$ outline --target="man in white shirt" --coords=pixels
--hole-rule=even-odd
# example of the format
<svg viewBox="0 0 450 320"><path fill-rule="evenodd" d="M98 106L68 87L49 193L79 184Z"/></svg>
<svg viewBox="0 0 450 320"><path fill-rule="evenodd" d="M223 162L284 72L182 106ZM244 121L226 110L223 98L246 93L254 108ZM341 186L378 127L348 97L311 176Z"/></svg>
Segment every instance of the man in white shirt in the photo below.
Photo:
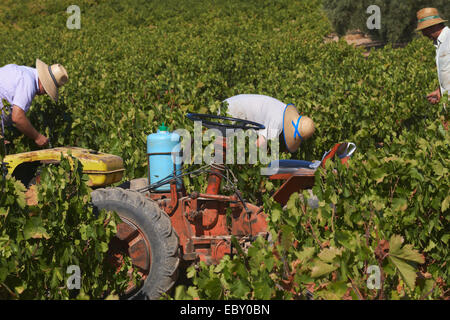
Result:
<svg viewBox="0 0 450 320"><path fill-rule="evenodd" d="M13 125L26 136L34 141L40 147L48 145L49 139L37 131L30 122L26 115L30 108L32 101L36 95L48 94L55 103L58 99L58 88L65 84L68 79L67 71L62 65L56 64L49 66L38 59L36 61L36 68L11 64L6 65L0 68L0 107L1 127L0 135L4 134L5 125Z"/></svg>
<svg viewBox="0 0 450 320"><path fill-rule="evenodd" d="M439 88L438 88L427 96L428 101L433 104L438 104L445 92L450 92L450 29L443 24L448 20L443 20L439 15L438 10L434 8L424 8L417 12L418 24L416 31L421 31L423 35L433 40L436 50L436 61L439 83Z"/></svg>
<svg viewBox="0 0 450 320"><path fill-rule="evenodd" d="M307 139L313 135L314 131L314 123L309 117L299 115L294 105L290 104L286 104L274 98L265 95L249 94L241 94L224 100L228 103L227 113L232 117L252 121L264 125L265 129L258 131L258 135L257 146L263 146L269 140L278 139L282 133L284 141L288 150L293 153L298 149L302 141Z"/></svg>

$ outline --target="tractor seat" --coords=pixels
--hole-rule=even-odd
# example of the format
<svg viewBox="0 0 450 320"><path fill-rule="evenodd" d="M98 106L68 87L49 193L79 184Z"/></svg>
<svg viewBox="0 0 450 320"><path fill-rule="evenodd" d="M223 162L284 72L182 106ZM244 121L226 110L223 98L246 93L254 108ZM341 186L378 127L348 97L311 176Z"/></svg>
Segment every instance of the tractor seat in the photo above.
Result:
<svg viewBox="0 0 450 320"><path fill-rule="evenodd" d="M270 163L268 167L264 168L264 175L272 175L277 174L292 173L296 171L301 168L314 170L321 165L321 161L313 161L313 162L302 160L275 160Z"/></svg>

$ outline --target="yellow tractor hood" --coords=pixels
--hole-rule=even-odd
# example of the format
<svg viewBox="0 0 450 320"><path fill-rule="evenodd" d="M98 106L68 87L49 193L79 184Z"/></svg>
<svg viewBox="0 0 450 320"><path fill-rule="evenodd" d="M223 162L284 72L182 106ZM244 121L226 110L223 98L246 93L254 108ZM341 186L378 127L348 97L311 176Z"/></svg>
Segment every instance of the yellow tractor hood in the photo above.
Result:
<svg viewBox="0 0 450 320"><path fill-rule="evenodd" d="M117 182L121 180L124 172L123 161L121 157L92 150L74 147L59 147L57 148L47 149L22 153L9 155L4 158L4 162L8 163L8 172L12 175L19 166L24 163L39 162L44 164L53 163L59 163L61 156L61 152L65 157L70 152L73 157L78 159L83 164L83 172L88 175L90 179L88 185L95 187L99 187L108 185Z"/></svg>

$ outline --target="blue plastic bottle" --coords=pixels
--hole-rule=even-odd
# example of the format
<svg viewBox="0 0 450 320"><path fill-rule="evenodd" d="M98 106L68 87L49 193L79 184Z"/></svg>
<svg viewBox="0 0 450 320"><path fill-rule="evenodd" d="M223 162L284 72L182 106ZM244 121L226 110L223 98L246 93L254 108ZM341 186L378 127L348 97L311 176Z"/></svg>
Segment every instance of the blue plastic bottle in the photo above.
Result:
<svg viewBox="0 0 450 320"><path fill-rule="evenodd" d="M147 136L147 152L149 159L149 183L153 184L169 176L173 176L174 164L176 162L175 166L177 173L180 173L181 165L178 154L181 150L180 137L178 134L169 132L167 127L163 125L158 128L157 133L154 133ZM157 187L156 192L166 192L170 191L170 183ZM181 178L177 180L177 190L180 190L182 186L182 181ZM160 154L162 153L173 153L171 154Z"/></svg>

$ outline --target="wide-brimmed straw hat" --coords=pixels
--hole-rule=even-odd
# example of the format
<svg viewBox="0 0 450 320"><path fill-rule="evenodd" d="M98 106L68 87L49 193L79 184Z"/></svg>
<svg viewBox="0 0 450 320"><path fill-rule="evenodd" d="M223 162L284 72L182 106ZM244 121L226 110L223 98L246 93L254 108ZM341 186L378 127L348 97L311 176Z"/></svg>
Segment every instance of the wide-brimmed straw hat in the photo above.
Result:
<svg viewBox="0 0 450 320"><path fill-rule="evenodd" d="M446 22L448 20L443 20L440 16L438 10L435 8L423 8L417 12L418 25L416 29L416 31L420 31L434 25Z"/></svg>
<svg viewBox="0 0 450 320"><path fill-rule="evenodd" d="M296 151L299 147L303 140L307 139L313 135L315 128L314 123L312 119L306 116L301 116L298 112L294 105L289 104L284 108L283 119L283 133L286 146L288 150L292 153Z"/></svg>
<svg viewBox="0 0 450 320"><path fill-rule="evenodd" d="M68 74L66 70L62 65L58 64L54 64L49 66L40 60L36 58L36 67L39 78L47 94L51 97L53 101L58 102L58 88L64 85L68 80Z"/></svg>

